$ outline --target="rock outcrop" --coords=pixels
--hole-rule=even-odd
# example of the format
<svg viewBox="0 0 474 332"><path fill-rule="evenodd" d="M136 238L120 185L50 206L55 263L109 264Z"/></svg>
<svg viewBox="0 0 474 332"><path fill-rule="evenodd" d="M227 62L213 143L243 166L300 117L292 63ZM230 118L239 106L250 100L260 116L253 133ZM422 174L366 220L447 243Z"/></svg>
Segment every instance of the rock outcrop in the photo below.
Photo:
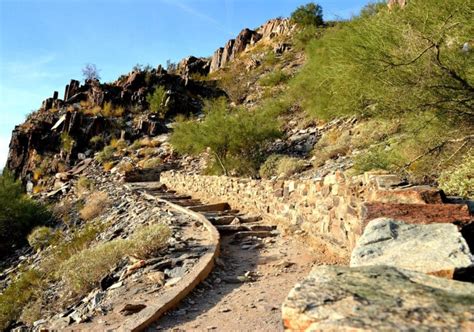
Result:
<svg viewBox="0 0 474 332"><path fill-rule="evenodd" d="M467 268L474 264L474 258L471 254L465 239L454 224L441 224L419 225L408 224L387 218L380 218L371 221L366 227L363 234L359 239L352 253L350 265L353 267L375 265L384 265L441 276L452 278L456 270Z"/></svg>
<svg viewBox="0 0 474 332"><path fill-rule="evenodd" d="M207 75L210 70L211 60L207 58L199 58L191 56L181 60L178 64L177 70L180 75L186 76L196 74L203 75Z"/></svg>
<svg viewBox="0 0 474 332"><path fill-rule="evenodd" d="M293 26L288 19L273 19L263 25L255 31L247 28L242 30L236 38L228 41L225 46L218 49L213 54L210 65L210 73L214 72L224 67L241 53L245 51L249 45L253 45L263 39L271 39L276 36L291 33Z"/></svg>
<svg viewBox="0 0 474 332"><path fill-rule="evenodd" d="M397 6L401 7L399 8L404 8L406 6L407 2L407 0L389 0L388 2L388 6L390 10L391 10Z"/></svg>
<svg viewBox="0 0 474 332"><path fill-rule="evenodd" d="M153 92L156 86L163 86L166 91L165 104L167 108L167 116L196 113L201 110L204 99L215 98L226 94L212 83L195 81L170 74L160 67L149 71L137 70L123 76L115 82L102 84L96 80L88 80L82 85L74 79L65 87L64 100L58 99L58 92L54 92L53 97L45 100L40 110L30 115L27 121L13 130L8 158L6 167L26 182L35 169L46 168L53 173L58 171L59 162L70 166L80 153L89 156L94 152L89 143L91 138L99 134L106 143L112 137L118 138L124 135L124 139L133 140L144 135L154 136L167 131L163 119L154 115L144 116L140 113L148 108L147 96ZM103 115L101 109L105 103L110 103L115 107L122 107L125 112L118 117ZM71 149L63 149L61 135L67 135L73 142ZM198 69L203 63L199 59L188 62L189 67L193 62ZM87 112L97 107L99 111ZM45 165L39 165L43 160Z"/></svg>
<svg viewBox="0 0 474 332"><path fill-rule="evenodd" d="M474 328L474 285L395 268L382 266L359 267L355 268L332 266L315 267L308 277L292 289L282 307L283 323L287 331L371 331L446 330L469 331Z"/></svg>

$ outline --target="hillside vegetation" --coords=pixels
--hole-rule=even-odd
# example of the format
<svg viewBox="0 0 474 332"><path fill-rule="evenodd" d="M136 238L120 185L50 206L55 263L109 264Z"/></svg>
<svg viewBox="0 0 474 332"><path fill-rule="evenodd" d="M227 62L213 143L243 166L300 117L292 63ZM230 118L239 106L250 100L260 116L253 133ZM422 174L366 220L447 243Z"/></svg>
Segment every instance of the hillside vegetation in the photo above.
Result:
<svg viewBox="0 0 474 332"><path fill-rule="evenodd" d="M405 7L389 10L385 3L372 4L365 7L358 16L348 21L321 23L321 6L310 4L300 7L293 13L292 20L297 23L297 30L290 39L294 49L284 56L272 59L273 71L263 75L257 84L264 92L255 110L235 119L230 128L240 128L260 111L260 125L273 126L283 131L287 119L306 117L307 122L325 123L336 119L355 118L358 125L354 128L335 128L323 135L312 154L316 167L328 160L343 155L351 156L354 162L353 173L359 173L371 170L385 170L399 173L414 183L432 183L437 181L451 194L472 195L472 191L464 188L472 187L473 169L466 166L472 164L474 136L474 79L472 42L471 38L474 31L472 16L474 8L472 2L462 0L444 1L414 1ZM241 139L245 132L232 134L210 116L200 125L192 121L178 125L174 134L176 147L182 152L197 153L204 151L203 145L200 149L189 148L210 134L215 141L213 145L205 144L216 156L230 144ZM254 176L258 167L270 153L253 154L251 146L238 152L240 157L227 161L226 169L233 169L233 174ZM288 75L278 69L300 49L305 49L307 62L296 75ZM233 81L230 96L256 86L250 78L246 81ZM239 76L238 60L225 70L221 77ZM258 131L258 142L274 138L274 131ZM243 168L238 165L244 158L252 167ZM246 98L240 97L233 102L242 102Z"/></svg>

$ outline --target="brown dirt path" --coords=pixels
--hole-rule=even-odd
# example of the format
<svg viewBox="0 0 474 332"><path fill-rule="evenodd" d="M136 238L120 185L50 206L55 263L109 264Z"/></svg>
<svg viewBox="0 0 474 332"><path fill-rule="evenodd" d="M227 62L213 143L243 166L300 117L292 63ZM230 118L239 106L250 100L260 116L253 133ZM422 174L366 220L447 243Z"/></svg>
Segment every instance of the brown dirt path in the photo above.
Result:
<svg viewBox="0 0 474 332"><path fill-rule="evenodd" d="M233 243L230 236L223 238L219 263L215 270L208 279L174 310L170 312L147 330L150 331L282 331L281 314L281 304L293 286L307 275L314 264L329 264L334 260L329 257L324 257L313 250L302 242L294 238L278 236L274 238L246 240ZM243 278L247 274L248 280L239 283L238 277ZM255 246L247 250L250 245Z"/></svg>

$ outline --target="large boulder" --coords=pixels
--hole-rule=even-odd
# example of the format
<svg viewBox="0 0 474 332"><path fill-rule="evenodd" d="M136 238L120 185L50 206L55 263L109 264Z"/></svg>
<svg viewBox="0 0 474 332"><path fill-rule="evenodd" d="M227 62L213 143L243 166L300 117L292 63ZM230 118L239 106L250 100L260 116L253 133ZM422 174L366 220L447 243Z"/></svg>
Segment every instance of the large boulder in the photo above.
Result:
<svg viewBox="0 0 474 332"><path fill-rule="evenodd" d="M430 331L472 331L474 327L474 284L455 281L431 276L421 273L383 266L358 267L354 268L335 266L321 266L313 269L309 276L291 290L282 307L283 324L287 331Z"/></svg>
<svg viewBox="0 0 474 332"><path fill-rule="evenodd" d="M351 255L350 266L386 265L452 278L456 270L467 268L474 264L474 259L465 240L455 224L436 224L424 225L408 224L388 218L380 218L371 221L365 229Z"/></svg>

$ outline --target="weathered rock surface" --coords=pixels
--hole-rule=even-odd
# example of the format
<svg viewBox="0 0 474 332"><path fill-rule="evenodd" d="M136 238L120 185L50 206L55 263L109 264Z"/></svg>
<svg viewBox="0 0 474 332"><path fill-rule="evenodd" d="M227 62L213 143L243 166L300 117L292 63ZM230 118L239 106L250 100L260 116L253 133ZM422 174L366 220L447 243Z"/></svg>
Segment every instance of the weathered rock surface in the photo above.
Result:
<svg viewBox="0 0 474 332"><path fill-rule="evenodd" d="M409 223L423 224L440 223L454 223L467 224L472 221L472 216L471 216L467 205L457 204L411 204L393 203L365 202L361 208L361 212L363 224L367 224L371 220L382 217L387 217Z"/></svg>
<svg viewBox="0 0 474 332"><path fill-rule="evenodd" d="M474 259L469 250L467 243L454 224L440 224L420 225L408 224L388 218L380 218L371 221L367 226L364 231L351 255L350 266L386 265L440 276L453 277L455 270L468 267L474 264Z"/></svg>
<svg viewBox="0 0 474 332"><path fill-rule="evenodd" d="M389 0L388 3L389 10L390 9L392 9L398 6L402 8L404 8L406 6L407 2L407 0Z"/></svg>
<svg viewBox="0 0 474 332"><path fill-rule="evenodd" d="M253 45L262 39L271 39L278 35L287 34L292 30L293 26L288 19L272 19L255 31L247 28L242 30L236 38L228 41L225 46L218 49L213 54L210 65L210 73L214 72L224 67L241 53L245 51L249 45Z"/></svg>
<svg viewBox="0 0 474 332"><path fill-rule="evenodd" d="M305 280L292 289L282 307L283 323L287 331L379 331L383 330L398 331L430 331L434 330L467 331L474 329L474 285L431 276L421 273L383 266L359 267L355 268L332 266L315 267Z"/></svg>

